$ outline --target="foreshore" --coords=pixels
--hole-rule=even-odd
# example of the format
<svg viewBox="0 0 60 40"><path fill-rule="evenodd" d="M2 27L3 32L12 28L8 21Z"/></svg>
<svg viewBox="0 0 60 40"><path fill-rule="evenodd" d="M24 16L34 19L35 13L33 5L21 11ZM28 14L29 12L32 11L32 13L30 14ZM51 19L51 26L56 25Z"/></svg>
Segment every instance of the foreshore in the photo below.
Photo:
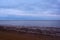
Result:
<svg viewBox="0 0 60 40"><path fill-rule="evenodd" d="M53 32L53 29L51 33L50 30L43 30L43 31L40 29L33 28L35 29L31 28L33 27L28 28L24 27L17 28L12 26L1 26L0 24L0 40L58 40L56 39L60 40L60 36L56 36L56 31ZM54 35L51 35L52 34Z"/></svg>

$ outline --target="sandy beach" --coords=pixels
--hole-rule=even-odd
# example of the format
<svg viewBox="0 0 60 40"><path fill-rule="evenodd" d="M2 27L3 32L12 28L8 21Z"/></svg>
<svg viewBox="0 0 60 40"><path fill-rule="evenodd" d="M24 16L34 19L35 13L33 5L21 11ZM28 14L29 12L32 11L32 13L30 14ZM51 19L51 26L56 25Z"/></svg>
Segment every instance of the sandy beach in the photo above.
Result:
<svg viewBox="0 0 60 40"><path fill-rule="evenodd" d="M44 35L39 35L27 33L21 33L13 32L9 31L11 32L5 31L0 31L0 40L60 40L60 37L56 36L52 36Z"/></svg>

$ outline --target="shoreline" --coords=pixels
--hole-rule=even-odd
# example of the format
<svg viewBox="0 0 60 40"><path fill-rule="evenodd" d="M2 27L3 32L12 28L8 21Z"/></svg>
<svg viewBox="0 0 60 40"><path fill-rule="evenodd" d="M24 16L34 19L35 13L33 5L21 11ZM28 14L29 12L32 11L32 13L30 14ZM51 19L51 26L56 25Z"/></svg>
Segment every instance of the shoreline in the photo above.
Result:
<svg viewBox="0 0 60 40"><path fill-rule="evenodd" d="M57 36L56 37L56 31L52 31L43 30L43 31L39 29L35 28L37 29L33 29L31 26L31 28L23 27L18 28L11 26L6 26L2 25L2 27L0 24L0 40L57 40L55 39L60 40L60 36L59 35ZM54 34L55 34L55 35L51 35L50 36L51 32ZM60 31L59 30L59 32L60 32Z"/></svg>
<svg viewBox="0 0 60 40"><path fill-rule="evenodd" d="M0 25L0 31L14 31L18 32L29 33L40 34L47 35L56 36L60 36L60 30L59 32L60 28L50 27L37 27L39 28L35 27L26 27L24 26L20 27L22 26L16 27L18 26L13 27L15 26L10 26Z"/></svg>

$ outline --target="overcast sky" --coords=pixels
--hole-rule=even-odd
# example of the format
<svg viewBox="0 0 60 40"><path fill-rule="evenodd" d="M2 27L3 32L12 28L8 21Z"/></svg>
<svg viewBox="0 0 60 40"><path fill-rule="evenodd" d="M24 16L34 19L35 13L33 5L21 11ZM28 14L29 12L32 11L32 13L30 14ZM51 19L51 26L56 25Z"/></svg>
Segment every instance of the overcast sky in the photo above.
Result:
<svg viewBox="0 0 60 40"><path fill-rule="evenodd" d="M0 20L60 20L60 0L0 0Z"/></svg>

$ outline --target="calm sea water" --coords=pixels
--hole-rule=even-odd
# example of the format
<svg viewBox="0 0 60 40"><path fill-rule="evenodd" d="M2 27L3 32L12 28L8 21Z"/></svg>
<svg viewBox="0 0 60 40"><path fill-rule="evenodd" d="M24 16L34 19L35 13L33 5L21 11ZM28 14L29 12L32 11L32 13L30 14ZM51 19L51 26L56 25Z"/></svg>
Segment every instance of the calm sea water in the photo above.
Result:
<svg viewBox="0 0 60 40"><path fill-rule="evenodd" d="M38 26L43 27L41 26L46 27L60 27L60 21L46 21L48 20L44 21L11 21L5 20L7 21L0 21L0 25L18 25L23 26L21 25L28 26Z"/></svg>

